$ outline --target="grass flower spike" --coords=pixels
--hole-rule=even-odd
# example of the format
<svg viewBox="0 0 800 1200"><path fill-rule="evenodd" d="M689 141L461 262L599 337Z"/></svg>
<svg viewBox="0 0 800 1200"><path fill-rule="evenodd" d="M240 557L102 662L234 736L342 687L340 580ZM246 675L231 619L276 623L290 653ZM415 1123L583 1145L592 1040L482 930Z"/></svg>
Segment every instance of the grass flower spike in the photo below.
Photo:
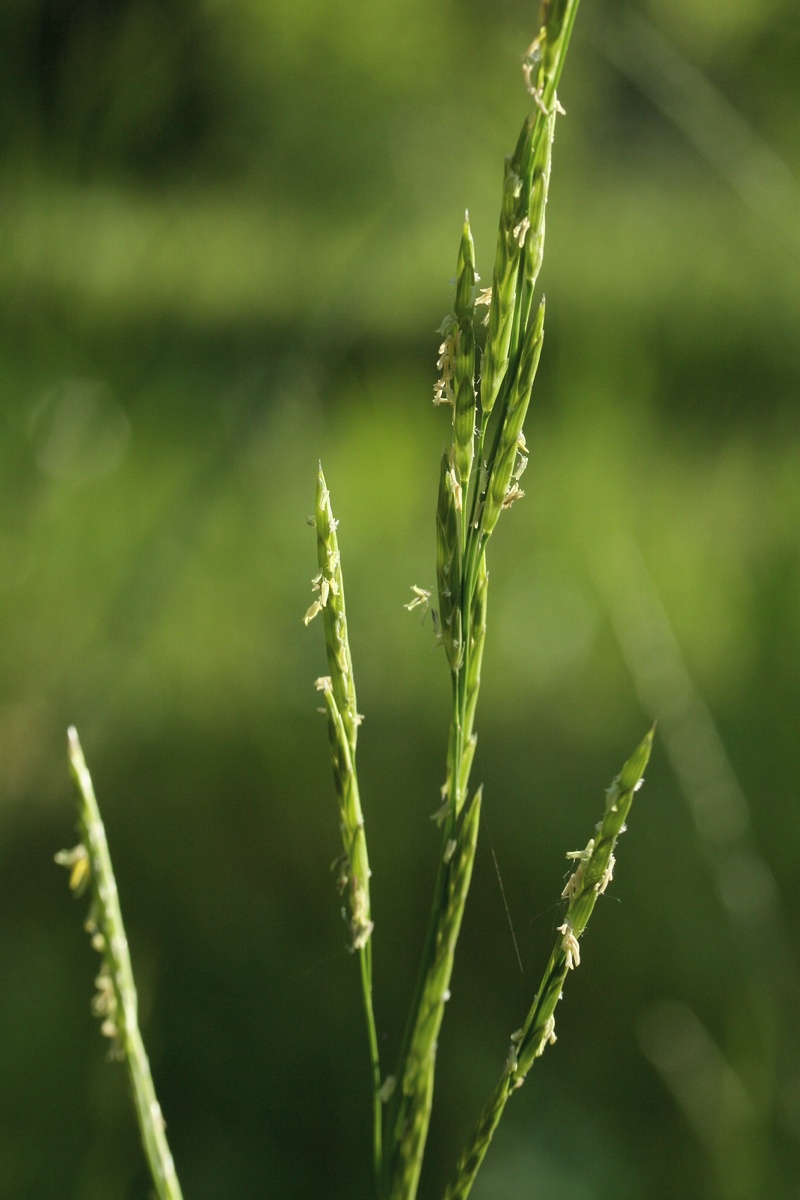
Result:
<svg viewBox="0 0 800 1200"><path fill-rule="evenodd" d="M406 608L429 612L451 686L440 801L434 815L439 842L428 923L394 1070L383 1076L373 998L373 947L376 935L371 896L371 874L357 769L358 713L338 531L322 467L317 472L314 518L317 563L305 625L321 618L328 670L314 682L327 723L342 848L333 866L347 928L347 947L359 966L371 1075L373 1171L377 1200L416 1200L422 1176L434 1096L437 1047L454 976L456 950L471 881L484 803L484 787L472 781L477 743L476 721L487 632L489 576L486 550L503 513L525 495L519 483L529 459L524 430L543 345L546 302L536 294L543 253L554 134L561 110L556 93L579 0L542 0L538 31L523 60L523 73L531 108L505 166L491 285L481 291L468 213L464 217L457 254L454 299L442 325L433 402L450 410L431 531L435 532L435 592L415 585ZM78 797L80 842L55 857L68 871L71 892L89 895L88 933L101 960L92 1007L113 1056L127 1063L141 1134L159 1200L183 1200L138 1024L137 996L109 851L92 784L75 729L69 729L69 757ZM602 816L585 848L566 855L573 868L561 897L563 911L540 985L519 1029L511 1035L497 1083L486 1100L443 1194L443 1200L467 1200L507 1103L546 1048L556 1042L556 1010L569 974L582 966L582 938L597 903L613 876L616 847L652 750L651 729L608 789Z"/></svg>
<svg viewBox="0 0 800 1200"><path fill-rule="evenodd" d="M557 938L535 999L520 1030L513 1034L502 1074L486 1103L473 1131L464 1148L444 1194L444 1200L466 1200L510 1096L524 1081L535 1061L555 1040L555 1011L569 973L581 964L579 940L585 930L598 898L604 892L613 869L613 850L622 832L635 794L640 788L652 747L654 733L651 729L607 790L604 814L585 850L568 854L577 865L563 893L568 902L565 918L557 930Z"/></svg>
<svg viewBox="0 0 800 1200"><path fill-rule="evenodd" d="M433 1101L437 1043L452 979L455 951L469 887L482 808L482 788L469 792L477 738L475 724L487 623L487 544L503 512L524 494L518 483L529 458L523 429L543 345L545 302L533 298L542 261L554 131L559 108L556 91L578 0L545 0L538 33L524 60L524 76L534 104L505 167L500 220L491 288L478 294L475 250L467 215L458 248L454 304L442 324L433 403L451 408L451 443L441 454L435 521L437 605L433 624L450 672L452 704L441 807L435 813L441 844L428 928L396 1070L382 1086L373 1043L373 1080L376 1103L385 1102L385 1119L375 1118L377 1189L380 1200L416 1200ZM546 1046L555 1041L555 1009L567 974L581 964L580 939L595 903L612 876L614 847L649 754L650 733L610 789L605 816L585 850L572 854L577 866L564 892L567 907L540 990L507 1055L505 1068L463 1153L445 1196L450 1200L468 1195L508 1098ZM325 698L345 849L346 876L358 884L351 900L353 944L367 955L371 947L367 863L355 768L356 711L338 544L327 489L319 472L316 517L319 572L313 583L317 596L305 620L323 612L330 676L317 682ZM476 334L476 303L489 307L483 348ZM409 609L429 606L429 592L415 585ZM364 989L371 1040L375 1033L368 985Z"/></svg>
<svg viewBox="0 0 800 1200"><path fill-rule="evenodd" d="M319 596L303 618L307 624L318 612L322 613L330 674L317 680L316 687L322 694L328 721L329 735L339 804L344 856L339 875L340 887L348 891L351 916L351 949L364 950L373 928L370 912L369 885L370 874L364 825L355 766L357 733L361 718L358 713L347 625L336 521L332 513L329 493L321 467L318 474L315 518L319 571L312 584Z"/></svg>
<svg viewBox="0 0 800 1200"><path fill-rule="evenodd" d="M361 718L357 710L355 686L348 634L343 582L337 534L338 521L333 516L328 489L321 466L318 471L314 520L319 571L311 583L317 597L305 614L305 624L321 613L323 619L329 674L317 680L316 686L323 696L339 808L343 853L337 861L337 887L348 896L350 949L359 956L363 998L372 1068L373 1100L373 1151L376 1174L381 1169L382 1145L383 1090L372 998L372 954L371 937L373 930L370 899L370 871L356 767L357 733Z"/></svg>
<svg viewBox="0 0 800 1200"><path fill-rule="evenodd" d="M529 458L523 430L543 344L545 303L533 299L542 260L555 121L560 111L556 91L578 0L551 0L543 5L540 29L524 60L524 76L534 104L505 168L500 221L491 288L476 295L478 276L469 219L465 217L458 251L454 305L442 323L434 403L452 408L452 444L441 453L435 521L437 605L433 623L450 671L452 703L442 804L435 815L442 840L428 929L396 1072L376 1094L386 1099L377 1193L386 1200L414 1200L418 1188L432 1105L437 1040L450 990L455 950L470 881L482 805L482 788L470 796L470 780L477 740L475 722L486 633L488 585L486 546L504 510L524 495L518 483ZM462 1156L446 1196L467 1196L510 1092L520 1085L534 1060L555 1037L554 1010L566 975L580 964L580 938L598 895L605 889L613 868L613 848L650 749L650 734L612 787L605 817L585 851L576 854L576 868L565 892L567 908L541 989L519 1033L514 1036L505 1069ZM326 489L320 473L316 517L319 569L314 585L318 595L306 618L324 612L330 677L319 682L326 701L347 862L353 865L356 840L364 847L354 763L357 722L338 547ZM475 303L488 304L487 332L481 350L475 328ZM408 609L428 606L429 592L416 586ZM368 896L352 920L369 919Z"/></svg>
<svg viewBox="0 0 800 1200"><path fill-rule="evenodd" d="M111 1042L110 1057L126 1060L143 1143L159 1200L183 1200L165 1133L165 1125L154 1088L148 1059L138 1025L138 1001L109 850L92 783L76 730L71 727L68 735L70 764L78 798L80 842L74 849L56 854L56 861L70 870L70 887L75 895L90 894L90 907L85 926L94 947L101 956L101 965L95 983L97 989L91 1010L101 1021L101 1031Z"/></svg>

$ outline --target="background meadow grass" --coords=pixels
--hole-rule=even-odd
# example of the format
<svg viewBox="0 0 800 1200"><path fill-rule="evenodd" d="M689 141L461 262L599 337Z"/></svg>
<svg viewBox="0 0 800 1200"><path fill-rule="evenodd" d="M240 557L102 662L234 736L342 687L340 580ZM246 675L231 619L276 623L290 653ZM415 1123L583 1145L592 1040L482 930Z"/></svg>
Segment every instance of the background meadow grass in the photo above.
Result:
<svg viewBox="0 0 800 1200"><path fill-rule="evenodd" d="M108 1064L89 1006L96 962L51 854L71 841L74 810L66 763L66 725L77 724L104 813L131 943L151 1063L187 1198L367 1196L370 1185L369 1081L356 974L328 867L339 851L336 808L314 680L325 667L321 640L302 626L316 559L309 515L321 456L341 527L350 631L361 708L360 775L374 877L376 1011L387 1063L394 1060L429 904L438 840L430 824L444 770L448 685L444 660L405 603L410 583L433 586L436 477L448 419L430 406L439 324L449 305L463 210L468 205L483 279L490 276L503 164L527 106L518 62L534 31L535 6L392 0L384 5L122 0L112 6L14 0L0 14L3 231L0 246L0 610L0 1199L133 1200L149 1188L122 1068ZM800 435L798 183L800 19L791 1L587 3L580 12L561 91L543 278L548 304L546 343L528 426L527 494L491 546L492 595L474 780L485 782L484 826L441 1047L426 1197L440 1187L521 1019L559 923L566 851L584 844L606 783L655 715L661 724L647 784L559 1016L559 1038L510 1107L474 1191L475 1200L796 1197L800 1122L797 949ZM526 969L521 979L494 871L495 850Z"/></svg>

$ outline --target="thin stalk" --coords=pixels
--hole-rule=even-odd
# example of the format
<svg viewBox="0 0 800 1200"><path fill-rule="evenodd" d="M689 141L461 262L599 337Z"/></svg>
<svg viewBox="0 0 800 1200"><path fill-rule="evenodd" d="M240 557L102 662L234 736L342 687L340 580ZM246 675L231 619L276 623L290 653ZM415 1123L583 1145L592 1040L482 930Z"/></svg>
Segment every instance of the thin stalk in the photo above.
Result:
<svg viewBox="0 0 800 1200"><path fill-rule="evenodd" d="M372 990L372 948L371 941L359 951L359 962L363 1001L366 1023L372 1075L373 1147L373 1164L376 1183L380 1179L382 1167L382 1135L383 1107L381 1099L381 1071L378 1038L374 1013Z"/></svg>
<svg viewBox="0 0 800 1200"><path fill-rule="evenodd" d="M106 835L76 729L68 730L70 766L79 799L79 827L81 842L74 849L57 854L56 861L71 868L70 887L78 895L89 887L91 896L90 913L86 925L94 947L101 953L103 961L96 983L98 990L93 1002L93 1011L102 1019L101 1032L112 1040L111 1057L124 1058L127 1065L144 1148L159 1200L182 1200L182 1194L165 1134L165 1125L154 1087L148 1058L138 1024L138 1001L128 947Z"/></svg>
<svg viewBox="0 0 800 1200"><path fill-rule="evenodd" d="M485 633L486 577L484 572L479 602L461 615L466 633L461 664L451 673L453 705L448 743L447 780L444 802L442 846L421 969L400 1054L397 1088L387 1113L387 1152L385 1180L386 1195L392 1200L413 1200L416 1193L428 1131L433 1092L436 1045L446 1003L449 998L455 948L467 898L479 826L481 798L480 789L469 805L467 801L470 770L475 747L472 724L479 686L479 674Z"/></svg>
<svg viewBox="0 0 800 1200"><path fill-rule="evenodd" d="M447 1001L455 951L471 877L480 819L481 793L480 788L463 810L452 839L445 838L445 848L440 860L431 919L424 953L425 969L420 978L413 1008L414 1018L406 1035L394 1092L387 1111L387 1134L384 1167L383 1194L391 1200L415 1200L430 1119L433 1090L436 1048L445 1005Z"/></svg>

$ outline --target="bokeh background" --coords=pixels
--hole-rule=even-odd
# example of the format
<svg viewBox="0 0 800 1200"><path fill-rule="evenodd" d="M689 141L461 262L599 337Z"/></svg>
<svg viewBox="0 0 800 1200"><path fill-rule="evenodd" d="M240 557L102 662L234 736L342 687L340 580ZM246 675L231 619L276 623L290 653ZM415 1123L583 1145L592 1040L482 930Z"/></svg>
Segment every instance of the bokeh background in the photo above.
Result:
<svg viewBox="0 0 800 1200"><path fill-rule="evenodd" d="M519 61L536 28L536 3L517 0L5 0L0 9L0 457L0 689L0 1197L4 1200L131 1200L150 1194L122 1067L109 1064L89 1006L96 961L53 852L75 840L64 731L78 725L107 822L139 984L144 1028L186 1200L370 1196L368 1078L358 985L328 866L340 850L326 739L312 680L325 670L321 628L302 625L316 563L309 513L321 457L339 517L362 726L361 771L374 874L376 1005L387 1070L393 1065L427 913L438 839L430 822L443 774L449 683L429 627L402 609L412 583L432 586L437 468L448 417L431 406L439 323L450 304L462 210L469 206L483 279L490 277L502 166L527 108ZM490 621L475 777L485 783L486 819L440 1053L436 1112L421 1197L435 1198L534 992L560 918L566 851L584 846L600 813L604 788L655 716L660 730L648 778L558 1016L558 1038L508 1109L474 1200L749 1200L800 1196L800 1022L798 1016L800 365L800 17L794 0L585 0L562 84L546 248L547 338L528 429L527 499L504 517L491 546ZM520 971L498 881L499 869L523 964Z"/></svg>

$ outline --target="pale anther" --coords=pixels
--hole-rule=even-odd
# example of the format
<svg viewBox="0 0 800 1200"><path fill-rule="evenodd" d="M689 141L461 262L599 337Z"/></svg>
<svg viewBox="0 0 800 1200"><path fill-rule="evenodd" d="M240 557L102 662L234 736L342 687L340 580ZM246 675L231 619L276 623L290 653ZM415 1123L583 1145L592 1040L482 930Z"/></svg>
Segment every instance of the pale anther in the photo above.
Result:
<svg viewBox="0 0 800 1200"><path fill-rule="evenodd" d="M566 963L569 970L573 969L580 964L580 954L578 942L573 930L569 922L565 922L562 926L558 927L558 932L562 934L561 946L566 958Z"/></svg>

